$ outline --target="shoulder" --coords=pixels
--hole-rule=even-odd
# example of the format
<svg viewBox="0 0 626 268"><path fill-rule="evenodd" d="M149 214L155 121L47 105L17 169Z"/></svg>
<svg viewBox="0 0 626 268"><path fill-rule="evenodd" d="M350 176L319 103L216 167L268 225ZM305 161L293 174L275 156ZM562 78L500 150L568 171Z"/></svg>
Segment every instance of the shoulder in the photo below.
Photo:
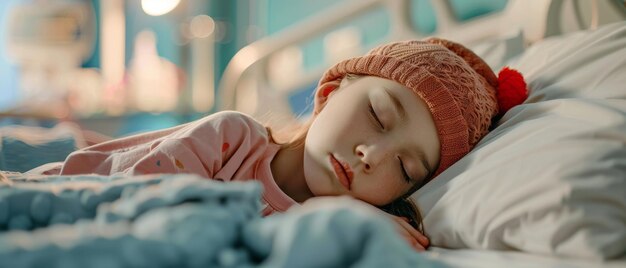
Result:
<svg viewBox="0 0 626 268"><path fill-rule="evenodd" d="M220 111L205 117L200 121L207 122L220 128L233 129L248 129L253 132L257 132L265 134L267 131L265 126L255 119L248 115L240 112L234 111Z"/></svg>

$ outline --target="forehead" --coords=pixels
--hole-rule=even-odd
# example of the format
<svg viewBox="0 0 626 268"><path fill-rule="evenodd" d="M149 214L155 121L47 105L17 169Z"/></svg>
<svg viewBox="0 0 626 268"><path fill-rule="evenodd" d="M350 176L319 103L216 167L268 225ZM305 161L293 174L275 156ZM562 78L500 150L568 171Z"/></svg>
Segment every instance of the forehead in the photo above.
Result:
<svg viewBox="0 0 626 268"><path fill-rule="evenodd" d="M428 105L411 89L393 80L372 76L364 76L357 79L353 80L355 91L361 91L357 94L364 94L371 101L381 100L383 107L395 107L394 101L400 104L406 115L405 121L397 125L401 129L400 133L410 138L404 140L412 140L415 144L424 149L428 159L434 163L438 161L436 155L439 150L439 143L436 128Z"/></svg>
<svg viewBox="0 0 626 268"><path fill-rule="evenodd" d="M395 81L388 79L375 76L359 76L355 77L347 78L342 81L342 86L354 85L354 88L358 88L359 90L358 94L367 94L373 90L384 90L392 94L401 99L408 98L407 101L413 101L413 99L419 99L415 93L411 90L405 86Z"/></svg>

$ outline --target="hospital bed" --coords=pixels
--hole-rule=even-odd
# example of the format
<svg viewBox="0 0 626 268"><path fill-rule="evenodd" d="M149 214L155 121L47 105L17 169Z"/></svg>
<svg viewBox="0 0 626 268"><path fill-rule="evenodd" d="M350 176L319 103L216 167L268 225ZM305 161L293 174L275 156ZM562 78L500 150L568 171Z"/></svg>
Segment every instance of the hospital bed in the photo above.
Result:
<svg viewBox="0 0 626 268"><path fill-rule="evenodd" d="M390 11L390 34L382 42L420 38L437 35L466 44L486 59L495 70L507 64L525 74L531 92L527 101L507 113L473 151L412 196L424 216L425 229L433 245L426 253L417 254L402 242L390 225L348 200L344 202L324 202L275 217L261 218L257 215L260 188L255 183L221 184L184 174L128 177L112 176L34 176L17 173L0 173L0 266L16 267L121 266L151 267L168 266L201 266L208 263L226 267L383 267L626 267L626 89L626 27L623 1L511 0L504 10L461 23L454 18L449 1L432 1L438 22L437 31L427 34L415 30L408 20L409 1L356 0L346 2L319 18L313 17L283 32L260 40L245 47L232 59L221 80L218 103L221 109L238 109L278 128L307 117L307 107L292 104L293 95L308 96L326 67L320 67L301 74L296 80L274 82L273 70L290 49L317 36L333 32L337 26L371 10L382 8ZM376 44L371 44L358 52L363 53Z"/></svg>
<svg viewBox="0 0 626 268"><path fill-rule="evenodd" d="M278 33L264 38L242 48L230 61L220 81L218 92L220 96L218 102L219 110L238 110L279 125L292 123L295 118L310 111L300 103L289 103L291 97L298 95L307 95L306 90L310 92L326 68L349 55L361 55L380 43L437 36L454 40L471 48L486 60L494 69L500 67L510 59L521 54L526 47L549 36L556 36L572 31L595 28L599 25L624 19L624 6L617 1L584 1L542 0L529 3L525 1L509 1L504 10L490 13L465 21L460 21L456 18L452 4L448 1L427 1L432 4L436 22L436 30L427 33L420 31L413 21L411 11L417 10L410 7L418 1L400 0L395 1L379 0L366 0L362 1L345 1ZM357 29L349 23L376 10L383 10L387 12L389 19L388 33L384 38L368 44L355 44L355 37L346 39L336 39L342 35L351 36ZM292 51L317 38L332 39L352 43L339 49L333 48L342 44L325 47L325 64L297 73L288 73L289 69L302 69L302 66L290 65L299 55ZM330 50L359 51L350 53L341 53ZM267 118L268 113L273 115Z"/></svg>
<svg viewBox="0 0 626 268"><path fill-rule="evenodd" d="M436 32L426 34L419 31L410 22L410 1L363 0L347 2L274 35L250 44L239 51L226 68L219 88L221 109L234 109L247 113L275 128L296 124L309 115L311 107L293 104L293 96L303 96L311 103L314 88L323 71L334 62L329 59L323 66L309 70L286 82L273 74L281 64L273 64L291 50L313 39L340 33L347 22L372 10L383 9L390 13L390 32L380 43L433 36L448 38L466 45L482 56L495 71L508 64L524 73L531 93L525 103L507 113L471 153L412 196L424 216L425 229L434 246L426 255L455 267L625 267L626 248L626 132L626 8L623 1L562 1L558 0L522 1L510 0L504 10L463 22L455 19L450 1L431 1L437 20ZM352 49L361 49L356 55L365 53L377 43Z"/></svg>

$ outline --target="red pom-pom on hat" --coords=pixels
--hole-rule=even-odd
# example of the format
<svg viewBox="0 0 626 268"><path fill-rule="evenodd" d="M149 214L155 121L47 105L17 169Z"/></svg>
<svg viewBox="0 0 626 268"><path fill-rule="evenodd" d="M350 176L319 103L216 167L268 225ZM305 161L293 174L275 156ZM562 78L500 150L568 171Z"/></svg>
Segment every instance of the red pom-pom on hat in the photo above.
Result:
<svg viewBox="0 0 626 268"><path fill-rule="evenodd" d="M527 85L521 73L513 69L505 67L498 73L498 84L497 95L496 93L499 109L499 115L502 116L511 108L524 102L528 96Z"/></svg>

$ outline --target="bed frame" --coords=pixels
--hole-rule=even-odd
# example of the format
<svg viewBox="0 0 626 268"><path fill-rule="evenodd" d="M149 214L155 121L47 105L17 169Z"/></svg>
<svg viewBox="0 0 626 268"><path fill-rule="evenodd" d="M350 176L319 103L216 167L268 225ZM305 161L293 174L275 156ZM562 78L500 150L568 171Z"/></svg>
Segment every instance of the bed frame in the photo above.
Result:
<svg viewBox="0 0 626 268"><path fill-rule="evenodd" d="M268 36L244 47L234 56L225 69L218 88L218 110L236 110L249 114L273 127L279 127L292 124L298 120L298 115L291 108L287 100L289 94L316 83L328 65L305 73L292 83L277 85L270 77L270 62L274 56L289 48L326 34L343 23L349 22L359 16L376 9L387 9L390 15L390 32L383 42L422 38L432 35L454 40L470 47L474 44L517 34L523 36L525 45L529 45L543 38L577 30L594 28L601 24L626 18L625 8L620 1L610 0L577 1L573 0L510 0L503 11L492 13L461 23L454 16L450 0L439 0L431 1L436 16L437 28L433 34L424 34L411 25L410 0L348 0L341 6L334 8L312 17L275 35ZM617 17L606 14L611 10L618 13ZM366 47L358 54L363 54L372 47Z"/></svg>

